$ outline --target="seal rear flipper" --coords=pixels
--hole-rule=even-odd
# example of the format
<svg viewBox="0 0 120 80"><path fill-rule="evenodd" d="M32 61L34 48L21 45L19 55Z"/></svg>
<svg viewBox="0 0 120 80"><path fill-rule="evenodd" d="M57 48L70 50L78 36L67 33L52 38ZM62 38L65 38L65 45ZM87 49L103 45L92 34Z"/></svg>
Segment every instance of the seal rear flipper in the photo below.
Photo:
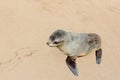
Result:
<svg viewBox="0 0 120 80"><path fill-rule="evenodd" d="M66 63L68 67L75 76L78 76L78 72L76 64L76 58L68 56L66 59Z"/></svg>
<svg viewBox="0 0 120 80"><path fill-rule="evenodd" d="M96 50L95 54L96 52L96 63L99 64L101 63L102 53L102 49L101 48L97 50Z"/></svg>

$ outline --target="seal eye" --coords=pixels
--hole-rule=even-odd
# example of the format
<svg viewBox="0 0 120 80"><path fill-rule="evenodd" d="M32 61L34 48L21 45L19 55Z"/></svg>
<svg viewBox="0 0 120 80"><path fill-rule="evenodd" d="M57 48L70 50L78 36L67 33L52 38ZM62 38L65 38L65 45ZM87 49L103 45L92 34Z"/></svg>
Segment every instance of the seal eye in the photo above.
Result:
<svg viewBox="0 0 120 80"><path fill-rule="evenodd" d="M54 44L58 44L60 42L54 42Z"/></svg>

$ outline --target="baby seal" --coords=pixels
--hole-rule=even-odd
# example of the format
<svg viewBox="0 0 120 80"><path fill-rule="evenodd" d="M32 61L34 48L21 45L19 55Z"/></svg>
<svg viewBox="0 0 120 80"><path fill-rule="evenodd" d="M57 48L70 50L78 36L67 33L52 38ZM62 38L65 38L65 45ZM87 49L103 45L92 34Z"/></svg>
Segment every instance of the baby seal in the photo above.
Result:
<svg viewBox="0 0 120 80"><path fill-rule="evenodd" d="M75 76L78 76L78 72L76 64L76 60L78 57L82 57L87 55L94 49L95 49L96 63L99 64L101 63L102 53L101 44L101 40L99 36L100 35L98 35L94 33L77 33L69 32L62 30L59 30L61 29L55 31L50 35L49 40L47 43L47 45L49 45L51 47L56 47L62 51L65 55L67 55L66 61L67 65L71 71ZM84 55L81 54L84 53Z"/></svg>

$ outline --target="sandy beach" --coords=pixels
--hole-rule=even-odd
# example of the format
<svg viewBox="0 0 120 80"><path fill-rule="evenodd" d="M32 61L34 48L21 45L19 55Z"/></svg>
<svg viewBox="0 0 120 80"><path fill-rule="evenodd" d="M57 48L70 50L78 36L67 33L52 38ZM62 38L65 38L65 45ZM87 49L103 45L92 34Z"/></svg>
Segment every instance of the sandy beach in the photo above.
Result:
<svg viewBox="0 0 120 80"><path fill-rule="evenodd" d="M1 35L0 44L0 80L120 80L120 68L119 70L120 64L120 28L120 1L118 0L1 0L0 3L0 37ZM86 33L96 33L100 35L102 39L102 48L103 50L102 63L98 65L95 61L95 56L94 52L90 53L88 56L77 59L77 63L79 74L78 78L72 74L68 68L65 62L66 56L56 48L52 48L47 46L46 43L47 42L50 35L55 29L62 29L73 32Z"/></svg>

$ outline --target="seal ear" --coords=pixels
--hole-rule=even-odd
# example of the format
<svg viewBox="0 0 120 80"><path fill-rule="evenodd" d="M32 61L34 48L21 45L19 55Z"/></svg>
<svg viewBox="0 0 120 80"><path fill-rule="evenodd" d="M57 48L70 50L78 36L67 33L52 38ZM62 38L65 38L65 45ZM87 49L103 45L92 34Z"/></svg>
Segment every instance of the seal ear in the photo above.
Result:
<svg viewBox="0 0 120 80"><path fill-rule="evenodd" d="M102 49L101 48L95 51L97 52L95 52L96 58L96 63L99 64L101 63L102 53Z"/></svg>
<svg viewBox="0 0 120 80"><path fill-rule="evenodd" d="M68 67L75 76L78 76L78 73L76 63L76 58L68 56L66 59L66 63Z"/></svg>

